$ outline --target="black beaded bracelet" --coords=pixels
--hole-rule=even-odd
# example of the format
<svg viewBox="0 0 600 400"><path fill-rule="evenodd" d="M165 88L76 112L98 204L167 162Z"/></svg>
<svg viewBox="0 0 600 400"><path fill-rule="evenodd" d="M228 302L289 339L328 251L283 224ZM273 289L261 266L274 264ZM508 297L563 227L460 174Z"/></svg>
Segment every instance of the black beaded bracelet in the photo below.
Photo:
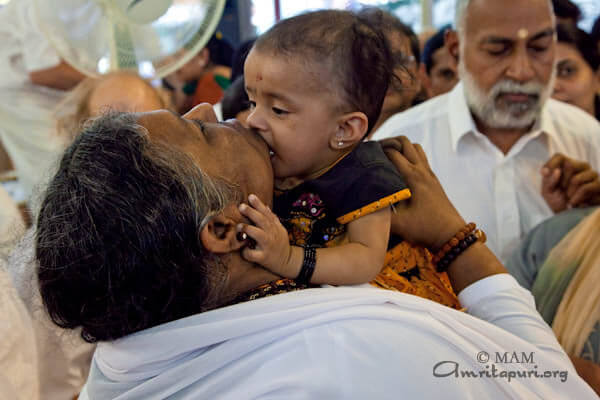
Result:
<svg viewBox="0 0 600 400"><path fill-rule="evenodd" d="M446 253L444 257L436 263L436 268L438 272L445 272L453 261L469 247L478 240L477 234L473 233L463 239L459 243L459 244Z"/></svg>
<svg viewBox="0 0 600 400"><path fill-rule="evenodd" d="M316 248L309 246L303 248L303 261L301 269L296 281L303 284L309 284L315 269L316 263Z"/></svg>

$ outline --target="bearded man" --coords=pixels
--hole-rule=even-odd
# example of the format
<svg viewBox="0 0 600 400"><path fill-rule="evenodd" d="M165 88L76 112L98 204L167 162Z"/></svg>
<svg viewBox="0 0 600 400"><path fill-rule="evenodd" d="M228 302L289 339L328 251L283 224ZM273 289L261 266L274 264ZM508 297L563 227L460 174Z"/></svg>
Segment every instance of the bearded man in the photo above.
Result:
<svg viewBox="0 0 600 400"><path fill-rule="evenodd" d="M423 146L432 166L453 202L465 217L478 223L487 233L489 247L503 260L507 259L523 235L540 222L558 212L570 207L580 207L600 203L600 183L597 172L600 154L600 124L593 118L575 107L550 99L555 73L555 49L556 45L555 22L550 0L503 0L460 0L457 6L457 32L448 34L449 51L458 57L460 83L450 92L390 118L375 132L374 139L381 139L402 134Z"/></svg>

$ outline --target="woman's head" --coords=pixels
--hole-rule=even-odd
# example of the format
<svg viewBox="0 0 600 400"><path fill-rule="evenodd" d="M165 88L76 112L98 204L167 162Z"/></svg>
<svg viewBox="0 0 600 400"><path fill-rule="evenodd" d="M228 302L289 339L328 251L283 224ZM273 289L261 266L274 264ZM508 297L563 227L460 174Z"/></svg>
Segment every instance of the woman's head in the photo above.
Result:
<svg viewBox="0 0 600 400"><path fill-rule="evenodd" d="M393 69L391 56L382 34L363 19L348 11L326 10L300 15L280 22L257 40L246 61L244 73L246 88L253 108L247 123L263 136L274 152L273 165L277 177L307 176L340 157L340 152L346 152L363 138L377 121Z"/></svg>
<svg viewBox="0 0 600 400"><path fill-rule="evenodd" d="M600 87L600 54L594 41L588 33L570 25L557 25L558 42L557 47L557 78L553 98L567 102L579 107L591 114L595 114L596 93Z"/></svg>
<svg viewBox="0 0 600 400"><path fill-rule="evenodd" d="M272 176L266 146L254 135L235 125L221 125L187 120L165 111L143 114L112 114L100 117L88 124L65 153L59 167L46 192L37 221L36 254L39 264L38 274L42 298L53 321L66 329L82 326L82 334L87 341L111 340L153 326L212 308L234 295L235 288L244 288L237 273L243 259L236 253L244 244L236 239L235 228L242 219L236 207L250 190L269 202L272 195ZM234 150L241 154L235 167L222 166L225 157L232 157ZM203 115L193 111L191 119Z"/></svg>

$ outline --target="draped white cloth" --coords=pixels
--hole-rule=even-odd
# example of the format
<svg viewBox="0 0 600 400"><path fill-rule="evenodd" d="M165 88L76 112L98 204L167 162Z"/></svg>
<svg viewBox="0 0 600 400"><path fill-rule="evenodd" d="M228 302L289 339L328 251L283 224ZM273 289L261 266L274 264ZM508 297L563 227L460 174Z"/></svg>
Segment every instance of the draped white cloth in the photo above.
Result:
<svg viewBox="0 0 600 400"><path fill-rule="evenodd" d="M477 282L461 292L460 300L468 309L469 315L415 296L372 288L358 287L323 288L298 291L250 301L196 315L151 328L112 342L100 343L95 351L90 375L80 399L399 399L428 398L464 399L468 398L513 399L595 399L595 394L578 376L548 327L535 310L532 298L509 274L500 274ZM564 371L568 379L523 378L477 377L434 377L435 364L445 362L435 370L441 376L457 363L457 369L475 371L496 369L497 375L527 371ZM495 363L495 354L527 354L527 364ZM481 352L489 353L490 359L483 363Z"/></svg>
<svg viewBox="0 0 600 400"><path fill-rule="evenodd" d="M73 399L80 391L86 379L95 345L83 341L80 335L80 330L69 330L60 328L51 321L43 306L36 273L38 266L35 256L35 231L33 227L27 231L24 237L18 244L10 256L7 269L16 290L31 317L32 326L31 333L35 335L38 359L37 364L40 390L44 400L58 400ZM0 399L4 399L1 391Z"/></svg>
<svg viewBox="0 0 600 400"><path fill-rule="evenodd" d="M18 295L5 268L4 262L0 257L0 398L4 399L27 400L35 400L40 399L38 376L37 353L33 325L29 314Z"/></svg>

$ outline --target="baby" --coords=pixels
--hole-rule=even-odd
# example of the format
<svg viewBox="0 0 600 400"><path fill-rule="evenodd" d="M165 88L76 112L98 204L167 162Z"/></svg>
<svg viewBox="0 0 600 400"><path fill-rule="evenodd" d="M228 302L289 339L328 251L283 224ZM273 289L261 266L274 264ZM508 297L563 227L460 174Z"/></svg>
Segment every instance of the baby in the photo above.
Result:
<svg viewBox="0 0 600 400"><path fill-rule="evenodd" d="M390 205L410 197L410 191L377 142L362 142L377 120L388 85L393 76L393 63L382 34L350 11L326 10L301 15L279 23L257 40L245 63L244 79L252 110L246 123L263 137L271 149L271 160L276 180L276 193L272 212L254 195L249 195L249 204L242 204L239 211L255 224L242 225L237 228L254 240L257 245L245 247L243 256L284 277L295 278L305 283L342 285L365 283L374 279L384 265L393 214Z"/></svg>

